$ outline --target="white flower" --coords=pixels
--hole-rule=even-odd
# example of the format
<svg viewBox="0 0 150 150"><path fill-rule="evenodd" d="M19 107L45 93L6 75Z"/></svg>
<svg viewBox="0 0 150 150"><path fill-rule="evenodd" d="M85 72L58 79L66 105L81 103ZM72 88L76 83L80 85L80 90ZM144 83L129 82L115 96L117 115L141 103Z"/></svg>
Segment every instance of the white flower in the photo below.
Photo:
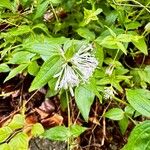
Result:
<svg viewBox="0 0 150 150"><path fill-rule="evenodd" d="M116 95L114 94L118 94L117 93L113 88L112 86L108 87L105 87L104 90L104 99L107 99L105 100L110 99L114 99L112 98Z"/></svg>
<svg viewBox="0 0 150 150"><path fill-rule="evenodd" d="M93 49L92 45L90 44L86 45L83 45L73 56L70 60L67 60L65 64L63 64L61 71L54 76L55 77L59 78L58 79L56 83L55 90L59 90L63 88L64 89L69 89L72 96L74 96L73 89L73 87L77 86L82 82L84 83L88 81L89 77L92 76L92 75L98 64L98 62L94 56L90 53ZM65 53L61 48L61 52L63 57L65 56L64 53Z"/></svg>
<svg viewBox="0 0 150 150"><path fill-rule="evenodd" d="M109 75L110 77L112 74L114 69L114 65L111 64L108 68L106 68L105 74Z"/></svg>

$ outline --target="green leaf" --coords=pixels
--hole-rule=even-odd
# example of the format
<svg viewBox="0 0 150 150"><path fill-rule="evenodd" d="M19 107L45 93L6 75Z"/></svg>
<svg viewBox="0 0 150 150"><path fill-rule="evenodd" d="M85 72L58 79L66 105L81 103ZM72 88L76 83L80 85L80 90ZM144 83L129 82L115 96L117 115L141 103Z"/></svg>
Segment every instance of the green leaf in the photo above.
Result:
<svg viewBox="0 0 150 150"><path fill-rule="evenodd" d="M60 104L62 111L65 111L67 107L67 102L66 91L63 90L60 96Z"/></svg>
<svg viewBox="0 0 150 150"><path fill-rule="evenodd" d="M42 125L39 123L37 123L32 126L31 134L34 136L38 136L44 133L44 129Z"/></svg>
<svg viewBox="0 0 150 150"><path fill-rule="evenodd" d="M64 126L57 126L55 127L50 129L44 132L43 136L46 138L50 139L51 140L66 141L68 140L68 128L67 128Z"/></svg>
<svg viewBox="0 0 150 150"><path fill-rule="evenodd" d="M122 150L132 150L130 149L135 150L149 150L150 148L150 121L148 120L146 121L145 121L137 125L132 131L128 139L128 143L124 146Z"/></svg>
<svg viewBox="0 0 150 150"><path fill-rule="evenodd" d="M146 24L145 29L146 32L150 32L150 22Z"/></svg>
<svg viewBox="0 0 150 150"><path fill-rule="evenodd" d="M39 55L48 57L48 58L52 56L60 53L61 43L62 45L65 41L67 39L62 37L58 38L48 38L44 36L39 36L35 38L31 37L30 37L26 40L25 41L23 44L23 48L28 51L32 53L34 53L39 54Z"/></svg>
<svg viewBox="0 0 150 150"><path fill-rule="evenodd" d="M148 54L148 51L146 43L143 36L133 36L132 41L132 42L140 51L146 55Z"/></svg>
<svg viewBox="0 0 150 150"><path fill-rule="evenodd" d="M78 86L75 90L75 100L78 107L82 115L86 122L87 120L88 122L89 111L90 113L90 108L94 100L95 95L92 91L88 89L86 85L82 85Z"/></svg>
<svg viewBox="0 0 150 150"><path fill-rule="evenodd" d="M22 64L12 70L9 74L4 81L5 82L16 76L17 74L22 72L28 65L29 64Z"/></svg>
<svg viewBox="0 0 150 150"><path fill-rule="evenodd" d="M71 125L71 126L67 128L68 127L62 126L57 126L48 130L44 132L43 136L46 138L50 139L51 140L65 141L69 140L67 139L72 137L73 138L77 137L87 129L84 127L82 127L78 125Z"/></svg>
<svg viewBox="0 0 150 150"><path fill-rule="evenodd" d="M90 23L90 22L94 20L98 20L98 19L97 15L101 13L102 12L102 8L101 10L100 8L95 11L96 10L89 10L85 8L84 9L84 21L80 24L83 26L84 26Z"/></svg>
<svg viewBox="0 0 150 150"><path fill-rule="evenodd" d="M46 11L49 4L49 0L44 1L43 3L39 3L37 7L35 15L33 19L35 19L33 20L40 18L43 14L44 16L45 11Z"/></svg>
<svg viewBox="0 0 150 150"><path fill-rule="evenodd" d="M95 44L96 54L95 55L97 59L99 64L97 64L101 67L103 63L104 59L104 52L102 46L100 46L96 41Z"/></svg>
<svg viewBox="0 0 150 150"><path fill-rule="evenodd" d="M61 56L58 56L54 55L45 62L44 63L41 68L40 70L34 79L29 90L30 92L34 90L39 89L47 83L48 83L51 78L53 78L53 77L61 68L63 62L61 58L59 57Z"/></svg>
<svg viewBox="0 0 150 150"><path fill-rule="evenodd" d="M75 138L76 137L77 137L87 129L87 128L77 125L74 125L70 126L70 133L71 137Z"/></svg>
<svg viewBox="0 0 150 150"><path fill-rule="evenodd" d="M0 64L0 72L9 72L10 70L9 66L8 65L3 63L4 64Z"/></svg>
<svg viewBox="0 0 150 150"><path fill-rule="evenodd" d="M12 5L10 1L11 0L0 0L0 7L2 7L7 8L12 10Z"/></svg>
<svg viewBox="0 0 150 150"><path fill-rule="evenodd" d="M8 144L6 143L2 144L0 144L0 150L11 150Z"/></svg>
<svg viewBox="0 0 150 150"><path fill-rule="evenodd" d="M28 150L28 145L29 139L27 135L28 134L26 134L22 132L20 133L19 133L11 139L9 143L8 144L11 148L11 150Z"/></svg>
<svg viewBox="0 0 150 150"><path fill-rule="evenodd" d="M49 31L46 25L42 23L38 23L40 24L36 24L35 27L34 25L32 29L34 30L35 29L41 29L43 31L49 36Z"/></svg>
<svg viewBox="0 0 150 150"><path fill-rule="evenodd" d="M88 40L89 41L93 41L95 39L95 35L94 32L91 31L87 28L80 28L76 30L79 35L84 38Z"/></svg>
<svg viewBox="0 0 150 150"><path fill-rule="evenodd" d="M125 115L124 118L120 120L119 121L118 123L122 134L124 135L125 132L128 126L129 119L128 121L128 119Z"/></svg>
<svg viewBox="0 0 150 150"><path fill-rule="evenodd" d="M125 47L121 42L118 42L116 43L119 49L122 50L123 53L127 54L127 51Z"/></svg>
<svg viewBox="0 0 150 150"><path fill-rule="evenodd" d="M9 60L8 63L15 64L19 64L28 63L33 56L35 56L35 54L25 51L20 51L13 54L12 52L12 59Z"/></svg>
<svg viewBox="0 0 150 150"><path fill-rule="evenodd" d="M7 127L4 127L0 128L0 143L5 141L10 135L12 132L13 132L11 128L6 126Z"/></svg>
<svg viewBox="0 0 150 150"><path fill-rule="evenodd" d="M18 36L31 32L31 31L30 27L26 25L22 25L22 26L17 27L19 28L14 28L10 29L7 33L4 33L4 37L11 37Z"/></svg>
<svg viewBox="0 0 150 150"><path fill-rule="evenodd" d="M50 2L54 4L58 4L62 3L62 0L49 0Z"/></svg>
<svg viewBox="0 0 150 150"><path fill-rule="evenodd" d="M9 127L13 130L15 130L23 127L25 122L25 116L21 115L22 114L17 114L13 117L12 121L8 124L8 128Z"/></svg>
<svg viewBox="0 0 150 150"><path fill-rule="evenodd" d="M140 113L145 116L150 117L150 91L149 91L145 89L127 89L126 92L127 99L130 104L134 109Z"/></svg>
<svg viewBox="0 0 150 150"><path fill-rule="evenodd" d="M33 62L30 62L28 67L28 71L30 75L36 76L36 74L37 74L39 70L39 66L36 61L31 61Z"/></svg>
<svg viewBox="0 0 150 150"><path fill-rule="evenodd" d="M130 34L119 34L117 37L118 41L123 42L128 42L126 43L131 42L131 39L132 35Z"/></svg>
<svg viewBox="0 0 150 150"><path fill-rule="evenodd" d="M135 29L137 29L142 25L138 22L136 21L132 22L134 21L131 22L127 24L125 24L125 28L128 30Z"/></svg>
<svg viewBox="0 0 150 150"><path fill-rule="evenodd" d="M122 109L118 108L113 108L111 109L105 113L105 117L113 120L119 120L123 119L124 115L124 111Z"/></svg>

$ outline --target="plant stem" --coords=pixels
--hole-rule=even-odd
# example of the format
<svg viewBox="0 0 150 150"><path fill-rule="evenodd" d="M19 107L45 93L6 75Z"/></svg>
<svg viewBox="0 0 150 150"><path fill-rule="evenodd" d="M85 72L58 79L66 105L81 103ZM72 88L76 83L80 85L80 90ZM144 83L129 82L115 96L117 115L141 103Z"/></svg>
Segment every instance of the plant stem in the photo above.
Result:
<svg viewBox="0 0 150 150"><path fill-rule="evenodd" d="M67 102L68 116L68 128L70 131L71 120L71 116L70 118L71 114L70 116L70 111L69 98L68 91L66 91L66 96ZM70 150L70 138L68 138L67 145L67 150Z"/></svg>
<svg viewBox="0 0 150 150"><path fill-rule="evenodd" d="M127 103L120 99L116 97L113 97L113 99L125 105L129 105Z"/></svg>

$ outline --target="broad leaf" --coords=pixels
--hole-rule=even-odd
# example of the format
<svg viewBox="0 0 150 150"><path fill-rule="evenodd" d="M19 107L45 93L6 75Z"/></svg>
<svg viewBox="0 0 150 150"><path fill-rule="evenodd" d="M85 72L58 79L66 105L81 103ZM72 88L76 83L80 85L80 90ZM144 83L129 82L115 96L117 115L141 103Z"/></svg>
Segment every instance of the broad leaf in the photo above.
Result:
<svg viewBox="0 0 150 150"><path fill-rule="evenodd" d="M44 132L43 136L46 138L50 139L51 140L66 141L68 140L68 134L69 136L68 130L69 129L64 126L58 126L53 128L52 128Z"/></svg>
<svg viewBox="0 0 150 150"><path fill-rule="evenodd" d="M90 113L90 108L94 100L95 95L92 91L88 89L86 85L81 85L75 89L75 100L78 107L83 117L86 121L88 121L89 111Z"/></svg>
<svg viewBox="0 0 150 150"><path fill-rule="evenodd" d="M133 44L142 52L146 55L148 54L148 51L146 43L144 39L144 37L140 36L133 36L132 41Z"/></svg>
<svg viewBox="0 0 150 150"><path fill-rule="evenodd" d="M12 57L8 63L15 64L17 64L28 63L33 56L35 56L35 54L25 51L20 51L13 54L12 52Z"/></svg>
<svg viewBox="0 0 150 150"><path fill-rule="evenodd" d="M124 115L124 111L122 109L118 108L113 108L109 110L105 113L105 117L113 120L119 120L123 119Z"/></svg>
<svg viewBox="0 0 150 150"><path fill-rule="evenodd" d="M58 126L50 129L44 132L43 136L51 140L66 141L70 138L74 138L77 137L87 129L84 127L82 127L78 125L73 125L69 127L62 126Z"/></svg>
<svg viewBox="0 0 150 150"><path fill-rule="evenodd" d="M0 72L9 72L10 70L9 66L8 65L3 63L4 64L0 64Z"/></svg>
<svg viewBox="0 0 150 150"><path fill-rule="evenodd" d="M118 123L122 134L124 134L128 126L129 119L128 121L128 119L125 115L124 118L120 120L119 121Z"/></svg>
<svg viewBox="0 0 150 150"><path fill-rule="evenodd" d="M130 149L135 150L149 150L150 148L150 121L148 120L149 121L145 121L137 125L132 131L129 137L128 142L123 148L122 150L132 150Z"/></svg>
<svg viewBox="0 0 150 150"><path fill-rule="evenodd" d="M140 113L145 116L150 117L150 91L149 91L145 89L127 89L126 92L127 99L130 104L134 109Z"/></svg>
<svg viewBox="0 0 150 150"><path fill-rule="evenodd" d="M3 143L5 144L0 144L0 150L11 150L11 149L7 143Z"/></svg>
<svg viewBox="0 0 150 150"><path fill-rule="evenodd" d="M0 128L0 143L5 141L10 135L12 132L13 132L11 128L6 126L7 127L4 127Z"/></svg>
<svg viewBox="0 0 150 150"><path fill-rule="evenodd" d="M51 57L45 62L44 63L41 68L40 70L34 79L29 90L29 91L33 91L34 90L39 89L47 83L48 83L51 78L53 78L53 77L61 68L61 64L62 66L63 61L60 57L60 56L53 55L55 56Z"/></svg>
<svg viewBox="0 0 150 150"><path fill-rule="evenodd" d="M30 27L26 25L22 25L22 26L17 27L19 28L14 28L10 29L7 33L3 33L3 36L6 37L13 37L18 36L31 32L31 31Z"/></svg>
<svg viewBox="0 0 150 150"><path fill-rule="evenodd" d="M77 125L74 125L70 126L70 133L71 137L75 137L73 138L77 137L87 129L87 128Z"/></svg>
<svg viewBox="0 0 150 150"><path fill-rule="evenodd" d="M34 124L32 128L31 133L33 136L38 136L42 134L43 132L44 134L44 129L42 125L39 123L35 123L37 124Z"/></svg>
<svg viewBox="0 0 150 150"><path fill-rule="evenodd" d="M87 28L80 28L76 30L79 35L84 38L88 40L89 41L91 41L95 39L95 35L94 32L91 31Z"/></svg>
<svg viewBox="0 0 150 150"><path fill-rule="evenodd" d="M13 118L12 121L8 124L8 128L9 127L13 130L18 129L23 127L25 122L25 117L24 116L20 114L16 114Z"/></svg>
<svg viewBox="0 0 150 150"><path fill-rule="evenodd" d="M29 139L27 135L28 134L26 134L22 132L20 133L19 133L11 139L9 143L8 144L12 149L13 150L28 150L28 139Z"/></svg>
<svg viewBox="0 0 150 150"><path fill-rule="evenodd" d="M5 82L16 76L17 74L22 72L28 65L29 64L22 64L12 70L9 74L4 81Z"/></svg>
<svg viewBox="0 0 150 150"><path fill-rule="evenodd" d="M39 68L38 63L35 61L33 61L29 63L28 70L29 74L30 74L34 76L36 76L37 72L38 74Z"/></svg>
<svg viewBox="0 0 150 150"><path fill-rule="evenodd" d="M49 0L44 1L43 3L39 3L36 10L35 17L34 15L34 20L42 16L47 9L49 2Z"/></svg>

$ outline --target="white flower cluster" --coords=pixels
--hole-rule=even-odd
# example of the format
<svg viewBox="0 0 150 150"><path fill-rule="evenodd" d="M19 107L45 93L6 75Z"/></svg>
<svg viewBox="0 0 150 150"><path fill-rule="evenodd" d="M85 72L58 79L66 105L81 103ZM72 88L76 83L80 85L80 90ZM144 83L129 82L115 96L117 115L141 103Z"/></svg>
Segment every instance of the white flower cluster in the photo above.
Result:
<svg viewBox="0 0 150 150"><path fill-rule="evenodd" d="M74 96L73 87L77 86L82 82L84 83L88 81L89 77L92 75L98 64L98 62L94 56L90 53L93 49L92 44L87 44L89 45L85 45L81 46L79 50L73 56L70 60L66 61L65 65L64 63L61 70L61 71L54 76L55 77L59 78L58 79L56 83L55 90L59 90L63 88L64 89L69 89L72 96ZM63 58L65 53L62 49L61 51Z"/></svg>
<svg viewBox="0 0 150 150"><path fill-rule="evenodd" d="M105 87L104 90L104 99L107 99L105 100L110 99L114 99L112 98L116 95L114 94L117 94L115 90L114 90L112 86L108 87Z"/></svg>

